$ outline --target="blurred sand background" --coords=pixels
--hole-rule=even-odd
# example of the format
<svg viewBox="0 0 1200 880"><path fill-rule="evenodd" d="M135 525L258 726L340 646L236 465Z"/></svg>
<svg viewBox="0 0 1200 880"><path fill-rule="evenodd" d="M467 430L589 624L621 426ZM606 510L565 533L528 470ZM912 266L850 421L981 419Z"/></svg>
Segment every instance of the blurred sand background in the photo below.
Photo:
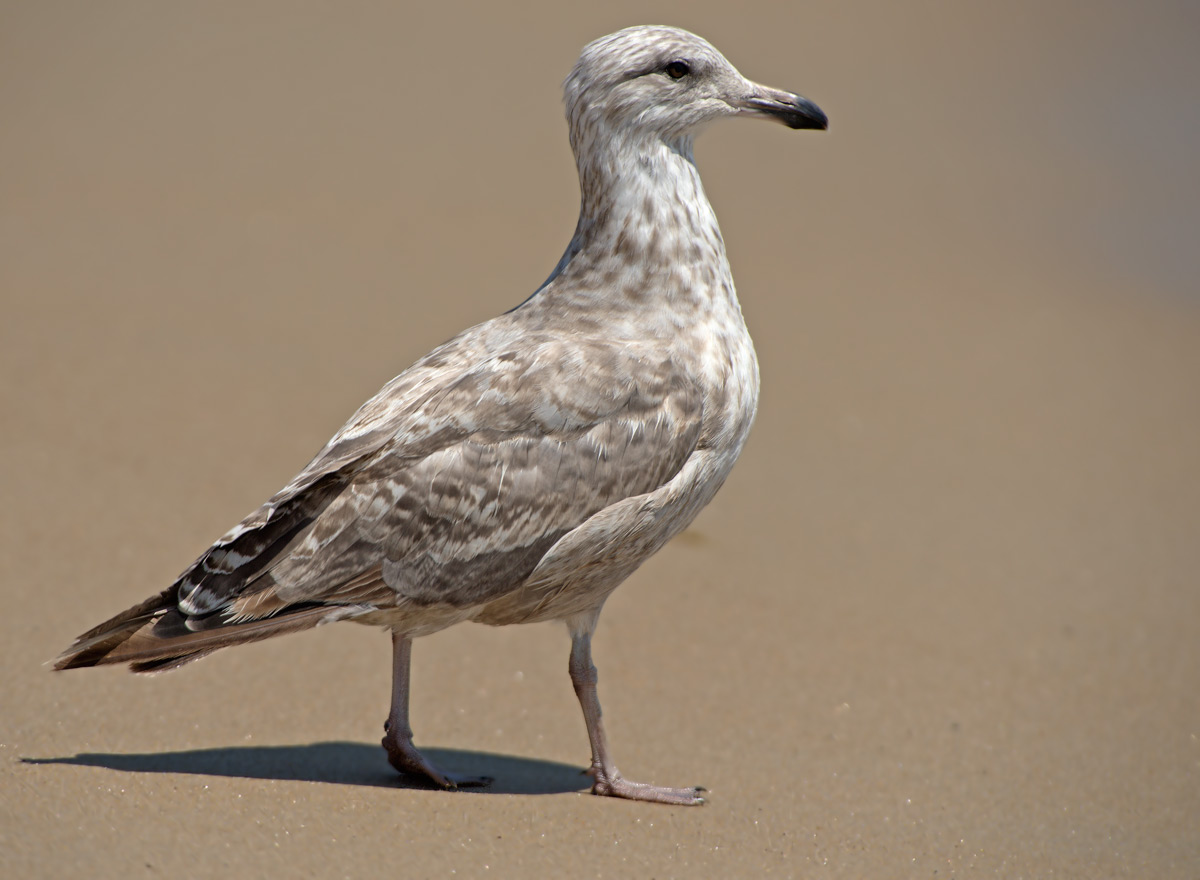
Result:
<svg viewBox="0 0 1200 880"><path fill-rule="evenodd" d="M0 874L6 877L254 876L909 877L1200 877L1200 103L1200 13L1194 2L614 3L603 4L171 3L115 1L0 4L0 596ZM82 630L163 587L207 544L288 480L367 395L437 342L522 300L553 267L572 230L578 199L558 87L584 42L630 23L676 23L708 37L749 77L811 96L832 118L827 135L734 121L705 133L696 154L725 236L765 378L759 420L739 468L698 524L646 566L609 601L596 645L601 694L618 763L631 778L711 788L706 808L674 809L583 796L588 743L566 672L568 640L559 627L458 628L417 643L412 714L418 742L449 768L497 776L490 793L448 793L400 786L377 745L388 704L390 648L384 633L345 625L222 653L178 672L147 679L111 669L53 675L46 664Z"/></svg>

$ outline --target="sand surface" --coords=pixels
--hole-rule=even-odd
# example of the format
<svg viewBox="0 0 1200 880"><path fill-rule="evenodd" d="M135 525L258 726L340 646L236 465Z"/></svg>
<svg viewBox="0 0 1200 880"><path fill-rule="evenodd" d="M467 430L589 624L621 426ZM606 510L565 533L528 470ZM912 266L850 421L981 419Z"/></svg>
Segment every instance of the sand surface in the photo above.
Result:
<svg viewBox="0 0 1200 880"><path fill-rule="evenodd" d="M1200 118L1200 15L1186 3L528 3L521 8L377 4L119 2L0 5L0 597L0 873L5 877L960 877L1197 878L1200 867ZM696 148L763 363L761 416L738 469L701 520L614 594L595 644L602 699L618 763L630 778L711 788L705 808L666 808L591 797L586 790L587 737L566 673L568 639L560 627L456 628L416 644L413 707L417 741L449 768L496 776L489 793L447 793L399 785L377 744L389 696L389 640L375 629L342 625L219 654L178 672L147 679L109 668L53 675L46 664L81 631L166 585L209 542L288 480L366 396L437 342L520 301L548 274L570 235L578 202L558 86L584 42L628 23L679 23L709 37L751 78L808 94L831 116L827 135L734 121L704 134Z"/></svg>

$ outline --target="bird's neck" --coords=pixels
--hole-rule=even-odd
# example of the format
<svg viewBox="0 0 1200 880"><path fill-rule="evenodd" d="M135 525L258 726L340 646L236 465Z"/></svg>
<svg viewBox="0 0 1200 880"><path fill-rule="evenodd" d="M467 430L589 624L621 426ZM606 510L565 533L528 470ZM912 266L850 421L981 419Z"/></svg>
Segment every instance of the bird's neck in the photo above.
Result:
<svg viewBox="0 0 1200 880"><path fill-rule="evenodd" d="M723 240L712 208L705 194L693 159L691 137L669 142L660 139L587 145L575 144L581 191L581 210L575 234L547 285L559 278L572 281L572 289L606 291L605 299L646 297L651 291L671 300L677 307L689 302L704 308L710 298L733 299L733 286Z"/></svg>

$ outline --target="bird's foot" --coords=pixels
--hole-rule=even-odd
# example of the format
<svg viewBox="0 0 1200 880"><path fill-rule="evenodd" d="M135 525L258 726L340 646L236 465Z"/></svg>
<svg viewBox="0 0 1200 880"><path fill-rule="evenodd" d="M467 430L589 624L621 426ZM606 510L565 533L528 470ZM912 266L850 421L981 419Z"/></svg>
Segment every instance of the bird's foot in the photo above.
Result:
<svg viewBox="0 0 1200 880"><path fill-rule="evenodd" d="M466 787L486 787L494 781L492 777L455 774L444 772L431 763L413 744L410 738L395 736L385 723L386 734L381 743L387 752L389 764L401 774L423 776L439 787L449 790Z"/></svg>
<svg viewBox="0 0 1200 880"><path fill-rule="evenodd" d="M675 805L693 806L705 804L706 799L700 795L708 790L702 787L693 787L677 788L652 785L628 781L614 768L609 774L600 768L593 768L586 772L594 778L592 794Z"/></svg>

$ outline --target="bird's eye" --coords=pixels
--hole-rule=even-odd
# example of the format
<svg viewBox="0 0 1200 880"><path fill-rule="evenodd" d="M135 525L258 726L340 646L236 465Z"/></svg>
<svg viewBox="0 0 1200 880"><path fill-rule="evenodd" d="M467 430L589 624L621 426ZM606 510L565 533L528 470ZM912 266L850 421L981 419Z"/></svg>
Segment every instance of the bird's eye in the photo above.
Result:
<svg viewBox="0 0 1200 880"><path fill-rule="evenodd" d="M687 62L678 60L669 63L665 66L664 71L671 78L677 80L682 78L690 73L690 67Z"/></svg>

